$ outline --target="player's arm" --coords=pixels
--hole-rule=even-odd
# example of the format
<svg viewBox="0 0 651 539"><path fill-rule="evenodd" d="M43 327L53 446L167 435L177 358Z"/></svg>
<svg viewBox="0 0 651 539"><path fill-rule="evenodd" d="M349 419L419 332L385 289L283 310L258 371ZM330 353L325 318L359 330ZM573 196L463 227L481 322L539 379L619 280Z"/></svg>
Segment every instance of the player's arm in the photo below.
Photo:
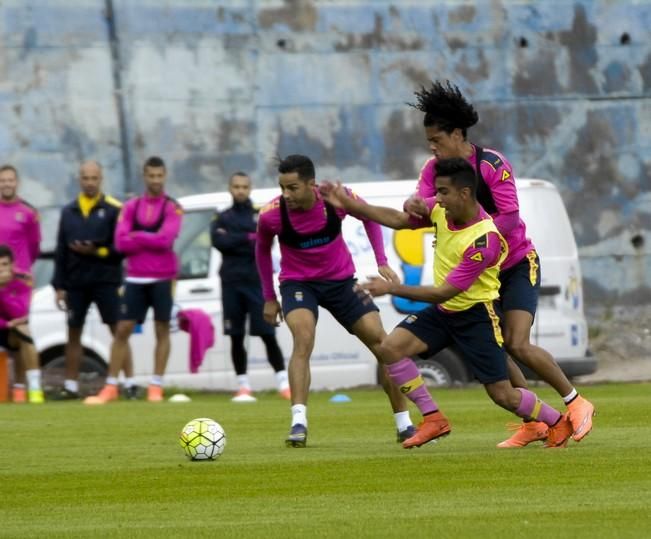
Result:
<svg viewBox="0 0 651 539"><path fill-rule="evenodd" d="M155 232L139 231L132 233L132 237L144 248L154 251L168 251L173 248L176 239L180 231L182 220L183 211L180 205L174 201L166 200L164 209L165 215L163 223L159 230Z"/></svg>
<svg viewBox="0 0 651 539"><path fill-rule="evenodd" d="M114 236L114 243L117 249L124 254L129 255L142 251L140 244L132 235L133 225L133 216L136 206L130 202L125 204L119 214Z"/></svg>
<svg viewBox="0 0 651 539"><path fill-rule="evenodd" d="M518 226L520 220L519 207L519 203L515 181L511 165L498 155L488 152L480 164L482 176L490 190L497 210L497 214L493 215L494 222L499 232L503 235L507 234Z"/></svg>
<svg viewBox="0 0 651 539"><path fill-rule="evenodd" d="M428 286L411 286L392 282L376 277L371 277L368 282L360 285L374 297L376 297L388 294L402 297L416 301L438 304L443 303L461 293L461 290L453 286L446 281L441 285L436 287Z"/></svg>
<svg viewBox="0 0 651 539"><path fill-rule="evenodd" d="M257 239L255 247L255 259L261 283L262 292L264 300L263 313L263 317L266 322L272 325L277 326L282 319L282 310L280 304L277 300L273 284L272 244L275 234L266 221L265 215L261 213L257 227Z"/></svg>
<svg viewBox="0 0 651 539"><path fill-rule="evenodd" d="M115 240L115 231L119 215L122 205L118 200L108 195L105 195L105 200L110 207L108 223L108 234L102 239L93 243L96 248L93 254L98 257L106 260L117 262L123 258L123 254L116 249Z"/></svg>
<svg viewBox="0 0 651 539"><path fill-rule="evenodd" d="M29 226L27 232L27 236L31 263L33 264L38 257L40 253L41 232L39 215L38 211L34 210L31 220L29 222Z"/></svg>
<svg viewBox="0 0 651 539"><path fill-rule="evenodd" d="M68 243L65 237L63 222L65 209L64 208L60 216L57 234L57 241L54 254L54 270L51 282L54 289L58 291L64 288L64 277L67 265L68 249L69 251Z"/></svg>
<svg viewBox="0 0 651 539"><path fill-rule="evenodd" d="M332 184L327 182L320 186L320 191L325 200L326 200L334 206L343 209L348 213L363 220L370 220L394 229L410 228L409 221L409 215L404 212L396 210L392 208L370 205L355 195L351 195L339 182Z"/></svg>
<svg viewBox="0 0 651 539"><path fill-rule="evenodd" d="M239 247L245 246L249 246L252 239L251 233L243 232L234 232L229 230L227 225L224 221L219 213L216 213L211 225L211 241L213 246L224 254L236 252Z"/></svg>

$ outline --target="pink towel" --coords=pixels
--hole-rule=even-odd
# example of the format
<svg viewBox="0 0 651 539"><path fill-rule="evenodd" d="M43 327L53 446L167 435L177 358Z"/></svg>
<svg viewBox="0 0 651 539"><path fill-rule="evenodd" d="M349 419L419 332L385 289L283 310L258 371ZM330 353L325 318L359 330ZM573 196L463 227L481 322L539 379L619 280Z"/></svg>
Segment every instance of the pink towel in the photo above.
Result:
<svg viewBox="0 0 651 539"><path fill-rule="evenodd" d="M204 359L205 352L214 345L214 329L211 317L206 312L201 309L186 309L178 312L177 317L180 329L190 334L190 344L189 367L191 373L197 373Z"/></svg>

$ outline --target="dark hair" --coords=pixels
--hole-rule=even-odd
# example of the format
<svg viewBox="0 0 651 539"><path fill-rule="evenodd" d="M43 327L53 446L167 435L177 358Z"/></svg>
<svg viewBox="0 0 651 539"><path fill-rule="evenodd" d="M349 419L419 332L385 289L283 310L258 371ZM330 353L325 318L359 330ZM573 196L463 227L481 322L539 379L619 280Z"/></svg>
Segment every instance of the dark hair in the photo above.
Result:
<svg viewBox="0 0 651 539"><path fill-rule="evenodd" d="M233 179L236 177L245 177L250 179L248 174L244 172L240 171L237 171L232 174L231 175L229 179L229 186L232 185Z"/></svg>
<svg viewBox="0 0 651 539"><path fill-rule="evenodd" d="M315 168L313 163L309 157L302 155L295 154L287 156L283 159L279 157L278 168L278 173L285 174L296 172L301 180L306 182L315 178Z"/></svg>
<svg viewBox="0 0 651 539"><path fill-rule="evenodd" d="M17 180L19 176L17 169L13 165L9 164L5 164L1 166L0 167L0 173L6 171L13 171Z"/></svg>
<svg viewBox="0 0 651 539"><path fill-rule="evenodd" d="M435 126L449 134L456 128L460 128L465 139L468 128L476 124L479 119L478 115L472 104L467 101L461 93L458 87L452 84L447 80L445 85L437 81L433 82L430 89L423 88L413 94L418 98L416 104L408 103L408 105L424 113L424 127L430 127Z"/></svg>
<svg viewBox="0 0 651 539"><path fill-rule="evenodd" d="M471 195L476 199L477 181L477 177L475 172L469 162L462 158L449 158L436 161L435 166L437 177L449 177L453 185L458 189L466 187L470 189Z"/></svg>
<svg viewBox="0 0 651 539"><path fill-rule="evenodd" d="M150 156L145 162L143 168L143 170L147 168L147 167L158 168L166 168L165 163L162 158L161 158L157 156Z"/></svg>
<svg viewBox="0 0 651 539"><path fill-rule="evenodd" d="M0 259L5 258L9 258L12 263L14 260L14 256L13 252L9 246L4 244L0 244Z"/></svg>

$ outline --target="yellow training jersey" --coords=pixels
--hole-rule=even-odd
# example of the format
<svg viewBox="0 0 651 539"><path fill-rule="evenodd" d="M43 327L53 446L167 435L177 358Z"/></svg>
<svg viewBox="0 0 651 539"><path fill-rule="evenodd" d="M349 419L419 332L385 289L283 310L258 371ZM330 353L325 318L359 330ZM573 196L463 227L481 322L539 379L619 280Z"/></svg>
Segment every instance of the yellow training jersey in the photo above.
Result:
<svg viewBox="0 0 651 539"><path fill-rule="evenodd" d="M462 262L465 251L480 241L491 241L488 233L493 232L497 234L502 246L499 260L492 266L486 268L467 290L463 291L456 296L440 305L445 309L451 311L461 311L466 310L476 304L489 302L499 297L500 283L498 277L500 266L507 255L508 249L507 243L499 233L491 217L486 214L484 218L469 226L461 229L450 229L444 210L436 203L430 216L435 229L436 237L436 244L434 260L434 282L436 287L443 284L450 272Z"/></svg>

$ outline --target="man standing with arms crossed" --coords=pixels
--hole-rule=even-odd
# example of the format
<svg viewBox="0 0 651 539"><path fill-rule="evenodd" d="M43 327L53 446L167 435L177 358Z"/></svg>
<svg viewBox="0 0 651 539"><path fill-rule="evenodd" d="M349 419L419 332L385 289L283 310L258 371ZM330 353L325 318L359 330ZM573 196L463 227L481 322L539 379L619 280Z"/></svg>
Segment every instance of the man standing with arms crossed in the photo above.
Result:
<svg viewBox="0 0 651 539"><path fill-rule="evenodd" d="M84 404L103 404L118 398L117 377L128 356L130 337L138 323L144 321L149 307L153 308L156 339L154 355L154 372L146 394L150 403L163 401L163 378L170 352L170 320L172 311L174 280L178 273L178 258L172 247L180 231L182 219L182 210L178 202L166 195L164 190L167 174L164 161L159 157L154 156L147 159L143 167L145 188L145 193L126 202L121 212L115 234L115 246L127 258L127 274L120 315L111 349L109 372L105 385L98 395L86 398Z"/></svg>
<svg viewBox="0 0 651 539"><path fill-rule="evenodd" d="M18 196L19 174L14 166L8 164L0 167L0 244L6 245L12 252L14 273L25 277L27 281L31 281L32 266L38 256L41 237L39 219L37 210ZM29 398L29 403L42 403L44 399L41 383L41 373L38 355L33 344L21 353L21 364L16 367L16 381L12 392L13 402L24 402ZM27 379L28 394L26 397L25 374Z"/></svg>
<svg viewBox="0 0 651 539"><path fill-rule="evenodd" d="M246 318L248 312L250 334L261 337L265 346L268 360L275 372L279 395L285 399L290 400L290 390L283 356L275 335L275 327L263 319L263 306L264 302L255 260L255 246L258 209L254 207L250 198L251 188L251 181L248 175L242 172L235 172L229 180L229 191L233 199L233 205L225 210L216 214L211 226L212 245L222 253L222 264L219 271L222 284L222 291L224 334L231 337L231 357L236 374L239 388L232 400L236 402L251 402L255 401L247 374L247 352L244 345Z"/></svg>
<svg viewBox="0 0 651 539"><path fill-rule="evenodd" d="M114 234L121 206L120 202L102 192L102 167L96 161L85 161L79 168L80 194L61 211L55 256L55 266L52 284L56 292L56 303L60 309L67 312L68 340L65 349L65 379L63 388L56 397L60 400L79 399L79 388L78 379L82 353L81 337L87 313L91 303L95 303L104 322L114 335L119 316L120 300L119 290L122 282L122 254L116 251L114 244ZM134 396L133 366L130 351L124 366L126 380L125 387L127 394Z"/></svg>
<svg viewBox="0 0 651 539"><path fill-rule="evenodd" d="M293 348L289 367L292 407L291 431L285 441L288 447L307 447L307 404L310 382L310 358L314 344L319 305L326 308L343 327L362 341L378 359L378 349L385 334L377 308L368 295L356 285L354 264L341 232L341 223L347 212L324 202L315 186L315 166L308 157L301 155L290 155L278 163L279 183L282 193L260 210L256 247L256 259L261 280L264 299L264 317L269 324L276 324L284 318L292 334ZM406 400L382 370L382 383L391 403L400 441L410 437L415 431L410 419ZM374 251L379 273L387 280L398 281L397 276L387 264L381 228L370 220L363 220L365 230ZM282 308L276 297L273 285L271 249L274 236L278 236L281 251L280 290L282 298Z"/></svg>

